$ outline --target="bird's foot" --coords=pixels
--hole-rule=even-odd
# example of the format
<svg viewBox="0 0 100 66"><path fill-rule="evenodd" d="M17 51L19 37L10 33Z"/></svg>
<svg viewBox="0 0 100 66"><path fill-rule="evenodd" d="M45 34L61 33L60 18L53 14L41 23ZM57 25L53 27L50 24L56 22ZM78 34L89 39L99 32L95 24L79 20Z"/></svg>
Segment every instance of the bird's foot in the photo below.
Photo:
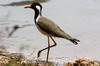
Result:
<svg viewBox="0 0 100 66"><path fill-rule="evenodd" d="M37 64L39 62L39 58L37 58L36 60Z"/></svg>
<svg viewBox="0 0 100 66"><path fill-rule="evenodd" d="M40 52L39 50L37 57L38 59L40 56L41 50Z"/></svg>

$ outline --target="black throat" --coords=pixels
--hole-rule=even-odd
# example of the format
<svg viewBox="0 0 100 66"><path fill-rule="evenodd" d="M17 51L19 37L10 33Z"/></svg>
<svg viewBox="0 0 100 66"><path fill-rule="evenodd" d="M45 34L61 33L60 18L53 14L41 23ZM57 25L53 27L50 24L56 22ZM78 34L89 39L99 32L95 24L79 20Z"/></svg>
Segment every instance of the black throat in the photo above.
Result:
<svg viewBox="0 0 100 66"><path fill-rule="evenodd" d="M41 15L41 11L40 9L40 13L38 9L34 9L35 13L34 18L35 24L36 22L36 20L38 16L43 16Z"/></svg>

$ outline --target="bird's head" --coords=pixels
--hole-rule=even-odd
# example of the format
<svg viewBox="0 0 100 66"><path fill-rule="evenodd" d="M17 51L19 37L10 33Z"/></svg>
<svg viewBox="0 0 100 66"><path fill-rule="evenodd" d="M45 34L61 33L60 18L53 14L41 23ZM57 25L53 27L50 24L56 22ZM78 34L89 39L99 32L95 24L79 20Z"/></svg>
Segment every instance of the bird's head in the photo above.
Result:
<svg viewBox="0 0 100 66"><path fill-rule="evenodd" d="M24 7L26 8L30 8L36 10L40 10L38 11L42 10L42 7L40 3L32 3L31 5Z"/></svg>

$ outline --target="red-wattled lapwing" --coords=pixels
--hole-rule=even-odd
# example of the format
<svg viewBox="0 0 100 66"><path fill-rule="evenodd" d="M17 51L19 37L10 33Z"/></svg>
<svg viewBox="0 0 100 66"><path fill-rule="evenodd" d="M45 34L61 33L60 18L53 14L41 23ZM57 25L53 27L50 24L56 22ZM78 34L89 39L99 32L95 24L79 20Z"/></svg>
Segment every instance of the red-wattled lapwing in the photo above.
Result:
<svg viewBox="0 0 100 66"><path fill-rule="evenodd" d="M76 45L78 44L79 40L72 37L66 33L61 29L60 28L59 26L49 19L45 17L43 17L41 11L42 11L42 7L40 3L32 3L32 5L24 7L26 8L30 8L34 10L35 12L34 21L35 19L35 24L39 31L43 34L47 36L48 40L48 47L45 48L39 51L38 54L37 58L41 57L40 56L40 53L45 50L48 49L47 55L46 62L48 62L48 59L50 48L56 46L57 44L53 38L53 37L57 37L66 39L70 41ZM54 45L50 45L50 43L49 39L51 39L54 43Z"/></svg>

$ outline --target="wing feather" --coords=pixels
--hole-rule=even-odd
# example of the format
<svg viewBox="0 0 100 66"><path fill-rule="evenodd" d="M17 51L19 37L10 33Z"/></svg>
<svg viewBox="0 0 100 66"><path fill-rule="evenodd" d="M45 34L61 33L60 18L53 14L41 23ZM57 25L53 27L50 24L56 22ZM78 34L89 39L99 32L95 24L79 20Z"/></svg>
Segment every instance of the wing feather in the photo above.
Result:
<svg viewBox="0 0 100 66"><path fill-rule="evenodd" d="M38 22L36 23L40 29L52 36L64 38L69 39L71 39L71 36L70 36L61 29L60 30L59 26L52 21L44 17L40 17L42 18L39 18Z"/></svg>

